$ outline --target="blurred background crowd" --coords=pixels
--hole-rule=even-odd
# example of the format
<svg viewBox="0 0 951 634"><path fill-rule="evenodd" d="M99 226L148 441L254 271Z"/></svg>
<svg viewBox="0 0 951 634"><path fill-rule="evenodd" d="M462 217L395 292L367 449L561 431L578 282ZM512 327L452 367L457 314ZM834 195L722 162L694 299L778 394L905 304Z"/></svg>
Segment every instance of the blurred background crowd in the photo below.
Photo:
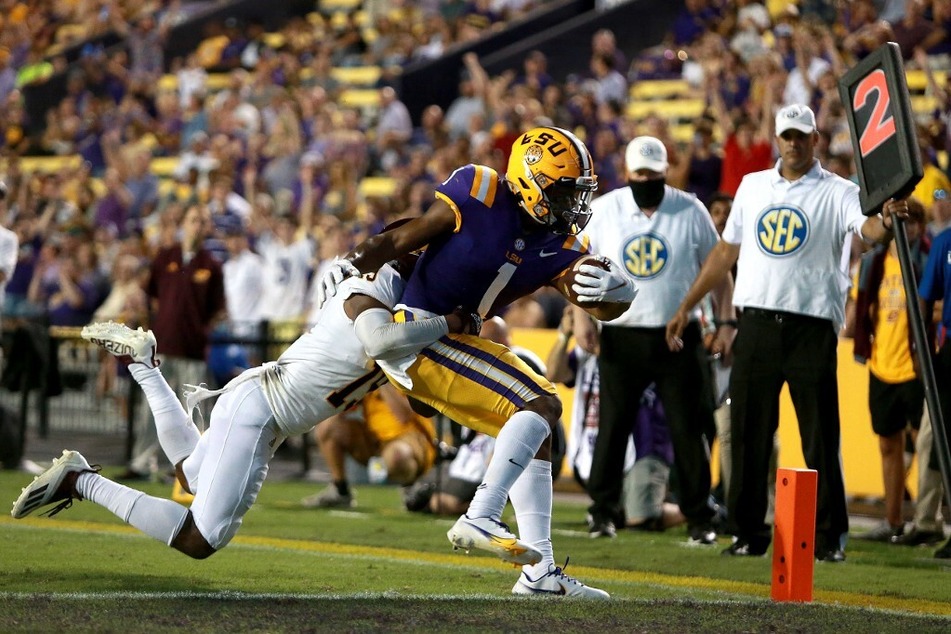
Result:
<svg viewBox="0 0 951 634"><path fill-rule="evenodd" d="M20 237L20 257L6 290L5 315L48 313L53 324L84 325L114 287L146 270L151 253L178 240L177 229L188 206L201 205L211 212L205 241L225 261L227 234L244 232L253 248L265 234L281 235L281 222L289 225L284 241L307 240L312 244L311 271L396 217L421 214L432 198L433 186L470 161L502 169L511 140L526 129L546 122L580 132L595 157L602 192L625 183L621 149L632 137L645 133L664 140L671 160L670 182L708 202L716 191L733 194L743 175L772 165L772 114L785 103L810 103L818 115L823 165L848 178L853 172L849 134L836 83L843 70L887 39L900 42L909 68L927 69L927 101L920 102L920 140L927 163L944 171L949 109L943 73L951 51L951 0L774 2L687 0L661 43L626 57L615 32L600 29L591 39L589 61L575 72L552 72L541 49L527 54L521 66L490 76L473 53L465 54L457 77L438 77L437 82L458 82L458 96L448 104L430 104L414 122L398 91L402 67L439 56L518 20L543 2L474 0L459 2L368 1L325 13L319 6L267 33L259 18L207 21L200 44L185 56L168 59L164 51L170 29L208 3L95 1L70 3L4 1L0 34L1 172L9 190L2 207L4 223ZM65 93L44 113L27 111L22 92L58 72L66 72ZM933 233L951 221L943 175L934 174L940 186L922 194ZM544 301L511 314L514 326L556 326L562 306ZM659 80L675 80L678 102L635 100ZM68 279L81 286L85 301L62 307L56 300ZM299 293L301 303L270 319L308 319L310 294ZM143 320L142 305L133 298L120 309L126 319ZM118 43L107 48L91 42L105 31L119 36ZM60 162L29 161L24 156L61 156ZM256 321L255 306L232 319ZM74 63L61 53L68 46L80 50Z"/></svg>
<svg viewBox="0 0 951 634"><path fill-rule="evenodd" d="M171 55L174 29L229 3L173 0L138 2L114 0L0 0L0 176L7 186L0 217L19 239L16 264L6 283L2 325L9 330L21 319L46 319L53 326L80 326L103 318L149 327L148 274L154 254L185 240L186 218L197 217L197 240L222 263L227 308L212 316L206 327L248 338L263 321L293 337L312 322L313 286L322 266L395 219L421 214L433 199L434 187L461 165L478 162L504 172L511 143L528 128L551 124L577 132L592 151L601 193L626 185L623 149L637 135L651 135L666 144L670 166L667 183L694 193L704 203L732 197L744 175L774 165L773 119L780 106L809 103L817 115L821 164L845 178L854 178L851 140L837 81L847 69L886 40L898 42L905 58L926 174L915 195L925 210L928 235L951 226L947 153L951 118L951 0L687 0L678 4L668 30L649 44L629 40L623 27L597 29L574 68L550 68L551 49L540 45L509 69L490 73L473 49L480 41L530 20L555 2L540 0L410 0L316 1L276 25L268 22L263 2L256 14L205 19L197 45L181 55ZM454 98L411 112L399 78L407 68L462 52L456 72L432 77L432 82L453 87ZM509 327L558 327L565 306L558 294L542 291L510 307L504 316ZM64 89L46 92L45 108L30 108L26 96L58 77ZM669 3L634 0L647 13ZM625 2L590 3L603 11Z"/></svg>

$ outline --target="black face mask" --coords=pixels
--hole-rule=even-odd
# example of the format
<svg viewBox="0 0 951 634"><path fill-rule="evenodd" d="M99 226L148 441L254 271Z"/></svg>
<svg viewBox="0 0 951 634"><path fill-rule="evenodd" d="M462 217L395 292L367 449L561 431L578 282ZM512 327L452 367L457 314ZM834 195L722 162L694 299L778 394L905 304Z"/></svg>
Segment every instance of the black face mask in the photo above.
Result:
<svg viewBox="0 0 951 634"><path fill-rule="evenodd" d="M640 208L653 208L658 206L662 201L664 194L665 178L642 181L628 181L634 197L635 201Z"/></svg>

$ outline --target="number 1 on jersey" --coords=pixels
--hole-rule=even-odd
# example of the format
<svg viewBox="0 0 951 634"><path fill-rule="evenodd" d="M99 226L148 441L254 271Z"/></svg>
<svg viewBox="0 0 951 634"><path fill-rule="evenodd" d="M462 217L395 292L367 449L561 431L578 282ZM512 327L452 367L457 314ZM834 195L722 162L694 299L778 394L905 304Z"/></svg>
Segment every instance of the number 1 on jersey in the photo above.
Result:
<svg viewBox="0 0 951 634"><path fill-rule="evenodd" d="M517 269L516 265L510 262L505 262L499 269L498 274L486 291L478 306L478 313L483 317L487 316L499 295L511 279Z"/></svg>

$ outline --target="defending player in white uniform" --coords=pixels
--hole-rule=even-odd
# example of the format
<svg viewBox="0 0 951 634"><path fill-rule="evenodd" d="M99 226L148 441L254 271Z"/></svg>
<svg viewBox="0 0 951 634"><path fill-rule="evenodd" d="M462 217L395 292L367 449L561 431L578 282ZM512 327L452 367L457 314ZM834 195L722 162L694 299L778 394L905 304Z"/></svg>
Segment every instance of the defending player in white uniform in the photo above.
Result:
<svg viewBox="0 0 951 634"><path fill-rule="evenodd" d="M50 516L70 506L73 499L87 499L107 508L125 522L192 557L205 558L227 545L240 527L244 513L252 506L267 474L269 461L278 445L289 435L308 432L320 421L348 407L385 380L367 356L356 333L366 328L361 323L362 312L351 321L344 302L355 295L371 299L385 306L393 306L402 293L405 282L393 267L385 266L378 274L347 280L346 291L325 305L314 328L300 337L277 361L248 370L214 393L199 387L187 395L185 408L164 379L154 360L156 343L151 331L135 331L116 323L93 324L83 329L83 337L100 345L129 364L130 373L141 386L155 416L161 447L176 469L182 486L196 495L190 509L170 500L150 496L100 476L78 452L68 450L22 491L11 512L15 518L23 518L44 505L60 503L49 512ZM475 325L456 314L412 323L375 325L371 338L401 354L428 345L449 332L469 330ZM212 411L209 429L201 436L189 415L195 403L216 393L221 395Z"/></svg>

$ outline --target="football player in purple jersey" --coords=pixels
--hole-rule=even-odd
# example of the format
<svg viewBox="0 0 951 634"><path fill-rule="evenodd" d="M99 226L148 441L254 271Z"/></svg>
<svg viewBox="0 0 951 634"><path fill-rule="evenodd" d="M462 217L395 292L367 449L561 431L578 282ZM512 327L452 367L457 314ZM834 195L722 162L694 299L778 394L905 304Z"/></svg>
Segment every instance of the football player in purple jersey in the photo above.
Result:
<svg viewBox="0 0 951 634"><path fill-rule="evenodd" d="M614 319L626 310L637 293L633 281L616 264L605 269L589 264L580 265L570 291L559 282L588 251L587 241L576 236L591 216L590 200L598 185L591 156L584 144L572 133L552 126L530 129L515 141L505 175L481 164L460 167L436 189L436 200L424 215L388 233L372 237L330 267L319 283L318 301L335 293L337 284L348 277L374 271L390 259L426 247L396 309L395 321L423 318L443 311L445 305L490 318L514 300L550 284L575 303L601 319ZM554 594L587 598L608 598L608 594L565 575L554 559L551 541L552 475L550 457L550 434L563 409L552 384L527 366L506 347L476 336L446 336L417 354L376 359L392 382L418 401L475 430L497 437L495 452L467 513L449 530L448 537L456 548L486 550L524 567L512 591L516 594ZM516 537L500 519L510 496L522 538ZM376 318L383 322L395 317L381 309ZM372 357L372 341L365 342Z"/></svg>

